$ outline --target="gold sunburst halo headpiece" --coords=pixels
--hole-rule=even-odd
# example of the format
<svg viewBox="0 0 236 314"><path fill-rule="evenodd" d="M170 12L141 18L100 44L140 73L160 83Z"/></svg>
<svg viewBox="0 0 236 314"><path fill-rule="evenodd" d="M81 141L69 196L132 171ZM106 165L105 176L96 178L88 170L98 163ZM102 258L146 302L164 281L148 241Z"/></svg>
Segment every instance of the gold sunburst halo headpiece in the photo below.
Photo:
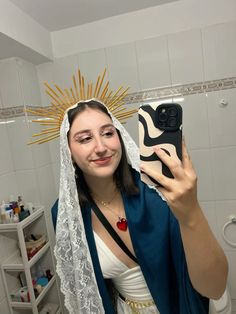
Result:
<svg viewBox="0 0 236 314"><path fill-rule="evenodd" d="M30 142L27 144L41 144L54 139L60 136L60 129L66 110L80 101L94 98L105 104L109 110L121 123L125 123L127 119L133 115L137 110L135 109L127 110L124 99L128 93L129 87L125 88L121 86L115 91L109 91L109 80L104 84L105 73L106 75L106 68L100 76L99 74L94 88L92 83L90 83L85 88L85 80L83 75L82 77L80 70L78 70L77 75L73 75L73 83L72 87L62 90L59 86L55 84L54 89L46 82L44 83L46 87L46 92L51 99L50 106L43 108L32 109L27 107L26 112L43 118L34 120L31 121L38 123L43 126L47 126L46 128L42 129L40 133L34 134L31 136L38 138Z"/></svg>

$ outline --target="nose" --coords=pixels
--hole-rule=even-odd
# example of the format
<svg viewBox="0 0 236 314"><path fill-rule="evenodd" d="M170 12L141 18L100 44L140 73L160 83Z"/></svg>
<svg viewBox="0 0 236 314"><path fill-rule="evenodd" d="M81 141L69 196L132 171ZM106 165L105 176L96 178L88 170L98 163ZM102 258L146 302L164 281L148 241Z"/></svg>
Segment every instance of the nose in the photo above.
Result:
<svg viewBox="0 0 236 314"><path fill-rule="evenodd" d="M95 152L98 154L103 154L107 150L102 138L100 137L99 136L96 140L95 148Z"/></svg>

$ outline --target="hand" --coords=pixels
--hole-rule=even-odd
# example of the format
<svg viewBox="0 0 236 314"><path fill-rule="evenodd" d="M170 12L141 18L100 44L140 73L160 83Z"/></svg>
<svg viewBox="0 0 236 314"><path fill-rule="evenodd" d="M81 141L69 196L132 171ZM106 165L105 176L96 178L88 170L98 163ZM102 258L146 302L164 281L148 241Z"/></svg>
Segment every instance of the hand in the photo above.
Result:
<svg viewBox="0 0 236 314"><path fill-rule="evenodd" d="M178 158L178 160L171 157L164 151L160 147L156 146L154 147L154 151L162 161L170 170L174 178L169 178L163 175L150 169L147 164L140 166L141 170L154 179L160 183L163 187L158 187L158 190L163 194L167 201L173 213L176 217L180 223L188 225L194 224L198 218L201 211L197 198L197 177L191 161L187 151L185 144L183 140L182 147L182 163Z"/></svg>

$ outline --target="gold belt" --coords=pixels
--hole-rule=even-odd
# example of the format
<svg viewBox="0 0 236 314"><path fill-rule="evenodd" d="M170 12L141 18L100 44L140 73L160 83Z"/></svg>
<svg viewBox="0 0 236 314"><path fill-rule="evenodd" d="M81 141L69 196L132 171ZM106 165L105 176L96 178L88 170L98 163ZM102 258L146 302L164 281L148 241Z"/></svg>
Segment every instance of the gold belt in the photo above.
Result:
<svg viewBox="0 0 236 314"><path fill-rule="evenodd" d="M125 303L131 307L133 313L138 314L141 312L138 310L145 309L143 308L149 307L155 304L153 300L143 301L137 301L131 300L127 298L123 297L119 292L119 296Z"/></svg>

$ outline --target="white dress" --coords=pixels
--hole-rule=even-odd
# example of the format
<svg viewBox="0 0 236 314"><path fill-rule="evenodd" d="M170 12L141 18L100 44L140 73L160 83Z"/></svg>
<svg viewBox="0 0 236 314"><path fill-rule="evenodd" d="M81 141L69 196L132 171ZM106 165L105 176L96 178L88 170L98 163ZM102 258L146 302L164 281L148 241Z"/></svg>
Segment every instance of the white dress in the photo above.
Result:
<svg viewBox="0 0 236 314"><path fill-rule="evenodd" d="M129 300L140 302L145 302L152 301L152 297L146 283L139 265L133 268L129 268L115 256L111 250L107 246L99 236L94 232L94 235L101 267L104 278L112 279L115 287L120 294L125 298ZM130 314L134 313L147 314L160 314L155 305L153 305L134 311L131 306L126 303L125 301L118 297L117 304L117 314Z"/></svg>

